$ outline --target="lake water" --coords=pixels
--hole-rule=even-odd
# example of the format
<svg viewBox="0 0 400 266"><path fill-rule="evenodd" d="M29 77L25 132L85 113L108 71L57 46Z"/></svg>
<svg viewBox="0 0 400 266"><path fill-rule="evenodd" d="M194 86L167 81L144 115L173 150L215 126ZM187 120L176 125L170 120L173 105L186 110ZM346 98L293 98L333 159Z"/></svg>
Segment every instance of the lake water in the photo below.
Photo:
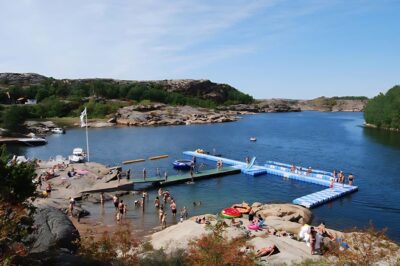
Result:
<svg viewBox="0 0 400 266"><path fill-rule="evenodd" d="M154 175L156 167L173 175L172 160L183 158L182 151L200 148L221 154L225 157L242 160L247 156L256 156L258 165L271 160L330 171L335 168L355 175L355 184L359 186L358 192L313 209L314 218L313 223L325 221L328 227L339 229L347 229L367 226L370 220L379 228L388 227L390 237L400 242L400 133L388 132L363 128L363 113L336 113L302 112L300 113L277 113L246 116L237 122L219 124L138 128L134 127L93 129L89 129L90 153L91 160L109 165L118 165L125 160L168 154L169 158L161 160L130 165L135 176L146 166L149 175ZM168 187L180 208L184 205L189 207L189 214L217 213L223 208L242 201L253 202L289 202L298 197L320 190L320 186L285 179L271 175L265 175L254 177L238 174L214 179L199 181L192 185L182 184ZM47 159L58 154L69 155L74 147L85 147L85 131L81 129L69 129L65 135L53 135L48 137L49 145L38 147L19 148L19 152L31 157ZM147 187L151 198L144 211L133 207L133 200L140 197L132 195L125 196L124 201L129 203L128 217L138 232L142 232L158 225L158 217L153 205L156 189ZM92 217L98 218L108 224L114 224L111 204L107 203L104 209L91 207ZM193 207L192 201L202 201L201 206ZM257 142L249 142L249 136L257 136ZM176 222L169 214L169 223Z"/></svg>

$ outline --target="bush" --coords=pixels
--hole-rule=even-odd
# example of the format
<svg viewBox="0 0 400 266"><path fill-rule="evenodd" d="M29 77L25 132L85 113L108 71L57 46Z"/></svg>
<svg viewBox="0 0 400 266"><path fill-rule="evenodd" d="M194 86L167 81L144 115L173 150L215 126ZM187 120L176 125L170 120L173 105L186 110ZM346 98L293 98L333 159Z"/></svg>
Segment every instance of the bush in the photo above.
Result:
<svg viewBox="0 0 400 266"><path fill-rule="evenodd" d="M79 254L85 257L93 258L106 263L115 263L119 265L138 265L137 258L135 254L130 250L134 247L137 247L137 242L133 238L131 230L127 227L122 227L117 229L117 231L112 234L108 232L104 232L101 238L97 240L92 236L85 237L81 237L79 244ZM92 235L89 230L88 235Z"/></svg>
<svg viewBox="0 0 400 266"><path fill-rule="evenodd" d="M198 239L190 242L189 248L185 259L186 265L203 266L209 265L230 266L246 266L255 265L254 260L254 254L244 254L239 250L245 246L245 238L236 238L231 240L227 240L222 237L225 225L223 221L218 221L214 227L211 227L212 233L207 235L205 235Z"/></svg>
<svg viewBox="0 0 400 266"><path fill-rule="evenodd" d="M376 229L371 222L370 224L366 229L358 230L357 228L353 229L346 239L346 243L351 247L346 250L341 249L339 242L324 255L329 256L334 256L337 258L336 265L377 265L383 263L389 265L395 265L398 258L399 250L399 246L387 238L386 233L386 229L380 230L376 230Z"/></svg>

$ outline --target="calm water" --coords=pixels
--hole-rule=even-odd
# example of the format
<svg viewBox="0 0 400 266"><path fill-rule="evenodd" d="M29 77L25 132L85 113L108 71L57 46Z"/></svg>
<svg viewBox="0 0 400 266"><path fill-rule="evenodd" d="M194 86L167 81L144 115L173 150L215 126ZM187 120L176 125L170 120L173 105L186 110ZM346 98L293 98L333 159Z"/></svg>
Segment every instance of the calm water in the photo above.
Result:
<svg viewBox="0 0 400 266"><path fill-rule="evenodd" d="M340 229L366 226L371 219L378 228L388 227L390 236L400 242L400 134L362 128L363 120L362 113L332 113L304 112L298 113L263 114L247 116L235 123L147 128L121 128L91 129L89 132L91 160L110 165L120 164L124 160L135 159L164 154L170 154L169 158L153 162L131 165L134 174L138 174L145 166L151 176L157 166L173 175L171 161L183 157L181 151L201 148L221 154L225 157L242 160L247 156L257 156L257 163L261 164L268 160L283 162L326 170L338 169L355 175L355 184L359 186L359 191L346 197L313 209L314 218L313 223L325 221L329 227ZM183 184L168 187L176 200L180 209L183 205L189 206L189 214L216 213L225 207L244 200L248 202L290 202L297 197L320 190L320 186L293 181L284 180L280 177L269 175L254 177L238 174L221 178L199 181L192 185ZM57 154L68 155L75 146L85 147L85 135L83 129L71 129L64 135L55 135L48 137L49 142L46 146L31 148L21 148L20 153L24 153L28 156L46 159ZM144 211L134 208L132 203L138 196L129 195L124 198L130 205L128 215L138 232L158 226L158 218L153 206L156 189L149 188L150 200ZM97 207L91 209L93 218L100 216L104 223L113 224L111 204L107 204L103 210ZM193 207L192 201L202 201L201 207ZM257 142L253 143L249 141L249 136L257 136ZM175 222L169 214L169 223Z"/></svg>

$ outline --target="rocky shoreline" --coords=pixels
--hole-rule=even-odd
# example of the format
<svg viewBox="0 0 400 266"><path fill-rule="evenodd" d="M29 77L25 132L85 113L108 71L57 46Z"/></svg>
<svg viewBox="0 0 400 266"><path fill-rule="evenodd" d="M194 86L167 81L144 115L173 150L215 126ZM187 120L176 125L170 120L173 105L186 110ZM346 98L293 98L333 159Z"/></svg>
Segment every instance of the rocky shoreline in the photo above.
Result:
<svg viewBox="0 0 400 266"><path fill-rule="evenodd" d="M389 131L400 132L400 129L394 128L379 127L376 125L368 123L365 122L363 125L364 127L369 128L380 129Z"/></svg>
<svg viewBox="0 0 400 266"><path fill-rule="evenodd" d="M242 104L227 106L222 106L212 109L188 106L172 106L159 103L130 105L119 109L111 118L105 119L90 119L88 123L88 127L97 128L119 126L159 126L182 125L206 124L232 122L236 121L243 115L250 115L260 113L271 113L311 111L332 112L358 112L362 111L368 100L335 100L335 105L325 103L329 98L315 100L294 100L278 99L260 100L253 104ZM40 135L48 134L51 128L58 127L53 121L27 121L25 124L30 131ZM81 126L78 118L70 118L68 121L68 126L77 127Z"/></svg>
<svg viewBox="0 0 400 266"><path fill-rule="evenodd" d="M76 243L81 238L93 237L98 240L105 231L112 233L123 225L130 225L128 220L121 224L116 223L114 228L102 223L91 217L89 212L84 209L83 205L100 203L98 193L90 194L81 192L105 182L119 182L112 178L115 173L103 165L94 162L70 165L65 168L53 167L60 162L48 161L41 161L37 170L37 175L55 168L54 177L42 183L44 187L48 182L52 184L52 191L49 197L37 198L33 203L38 209L35 219L36 234L32 236L34 242L31 254L36 261L43 262L43 258L39 254L50 256L49 252L59 251L67 256L55 256L58 261L75 260L74 254L77 248ZM223 235L227 240L239 237L246 238L246 247L252 247L253 251L267 246L274 245L279 249L279 253L260 261L261 265L299 263L305 260L318 260L323 257L316 255L311 255L310 250L304 241L299 241L299 235L305 224L312 224L312 212L308 209L294 204L264 204L256 202L250 205L256 216L260 216L264 219L267 226L263 229L254 231L248 229L249 222L247 214L237 219L242 225L238 227L232 226L230 219L222 219L214 215L207 214L190 218L176 224L170 225L165 229L155 228L159 232L151 233L143 240L139 239L145 245L150 245L153 251L162 250L167 254L173 254L178 250L187 250L191 240L200 238L203 234L209 234L208 225L196 223L196 218L206 217L212 227L218 222L223 222L225 228ZM346 239L350 246L355 245L352 241L353 234L339 232L331 229L327 229L328 234L333 238ZM74 197L78 201L71 216L68 216L68 202L70 197ZM149 256L149 252L139 246L133 251L138 257ZM70 178L67 174L72 168L80 174ZM325 236L322 242L327 246L335 244ZM105 192L105 200L111 200L111 195ZM111 194L122 194L127 192L115 192ZM38 190L40 194L43 187ZM78 217L83 217L80 221Z"/></svg>

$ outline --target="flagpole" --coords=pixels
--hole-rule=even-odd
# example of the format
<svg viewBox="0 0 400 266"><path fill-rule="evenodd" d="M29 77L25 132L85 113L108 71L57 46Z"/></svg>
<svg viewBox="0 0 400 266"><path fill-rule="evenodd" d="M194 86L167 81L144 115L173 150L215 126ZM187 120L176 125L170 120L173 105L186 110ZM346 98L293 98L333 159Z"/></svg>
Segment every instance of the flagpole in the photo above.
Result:
<svg viewBox="0 0 400 266"><path fill-rule="evenodd" d="M87 110L86 112L86 124L85 122L86 128L86 136L87 152L87 161L90 162L90 156L89 149L88 134L88 125L87 118L88 114L87 116Z"/></svg>

